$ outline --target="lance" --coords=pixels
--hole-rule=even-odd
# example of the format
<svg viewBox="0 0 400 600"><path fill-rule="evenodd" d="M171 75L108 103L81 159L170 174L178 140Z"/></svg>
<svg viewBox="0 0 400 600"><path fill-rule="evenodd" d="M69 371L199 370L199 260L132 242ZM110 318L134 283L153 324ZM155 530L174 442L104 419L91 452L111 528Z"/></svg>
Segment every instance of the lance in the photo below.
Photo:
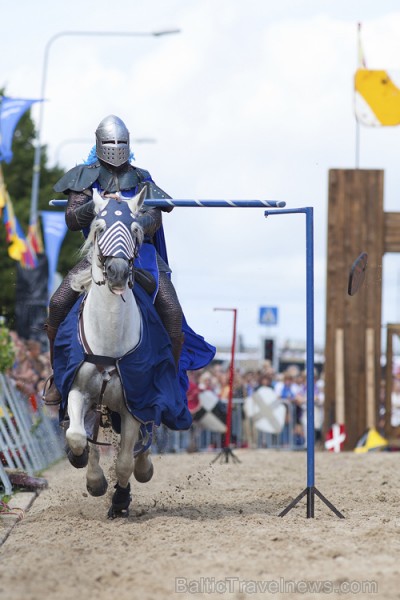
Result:
<svg viewBox="0 0 400 600"><path fill-rule="evenodd" d="M145 205L155 207L209 207L220 208L224 207L237 208L282 208L286 206L285 201L265 200L206 200L184 199L146 199L144 202ZM64 207L67 203L66 199L54 199L49 202L50 206L59 207Z"/></svg>

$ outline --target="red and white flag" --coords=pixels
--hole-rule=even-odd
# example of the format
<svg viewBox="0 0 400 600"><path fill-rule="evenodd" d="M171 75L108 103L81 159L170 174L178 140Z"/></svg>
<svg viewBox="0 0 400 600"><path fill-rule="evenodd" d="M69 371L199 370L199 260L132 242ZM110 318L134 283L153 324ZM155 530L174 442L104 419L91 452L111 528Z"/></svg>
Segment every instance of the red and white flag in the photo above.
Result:
<svg viewBox="0 0 400 600"><path fill-rule="evenodd" d="M343 446L346 436L345 426L340 424L334 423L331 429L327 432L326 436L325 447L328 451L335 452L339 452L343 450Z"/></svg>

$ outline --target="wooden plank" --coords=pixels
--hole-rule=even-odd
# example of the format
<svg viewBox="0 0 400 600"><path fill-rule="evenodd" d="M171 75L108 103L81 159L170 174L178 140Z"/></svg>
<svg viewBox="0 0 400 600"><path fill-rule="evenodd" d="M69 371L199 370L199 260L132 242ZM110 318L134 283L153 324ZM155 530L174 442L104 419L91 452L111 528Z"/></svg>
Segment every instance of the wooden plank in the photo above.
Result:
<svg viewBox="0 0 400 600"><path fill-rule="evenodd" d="M393 340L394 336L400 337L400 324L388 324L387 327L386 350L386 363L385 386L385 435L389 440L393 440L398 445L398 439L395 439L395 434L394 429L391 425L392 401L391 397L393 388Z"/></svg>
<svg viewBox="0 0 400 600"><path fill-rule="evenodd" d="M365 333L366 359L366 364L365 368L366 372L366 426L370 429L376 427L376 412L375 389L375 362L374 357L375 353L374 342L374 328L366 328Z"/></svg>
<svg viewBox="0 0 400 600"><path fill-rule="evenodd" d="M400 252L400 212L384 212L384 252Z"/></svg>
<svg viewBox="0 0 400 600"><path fill-rule="evenodd" d="M385 434L388 438L391 433L391 405L392 383L393 354L393 325L388 324L387 329L386 354L386 365L385 388Z"/></svg>
<svg viewBox="0 0 400 600"><path fill-rule="evenodd" d="M326 417L325 428L330 427L335 418L337 409L341 410L336 401L336 390L344 386L344 410L348 439L347 448L352 448L375 414L379 396L380 370L381 300L382 260L384 244L383 171L373 170L330 170L329 175L326 319L325 385L326 393ZM368 264L365 283L354 297L348 296L347 289L349 271L356 257L363 251L368 253ZM336 380L340 371L338 360L338 345L337 332L343 329L343 359L344 383ZM366 328L368 332L369 355L367 367ZM370 373L367 383L367 369Z"/></svg>
<svg viewBox="0 0 400 600"><path fill-rule="evenodd" d="M335 408L335 421L340 424L345 424L345 389L344 380L345 382L344 373L344 331L341 327L336 329L335 350L335 401L336 405Z"/></svg>

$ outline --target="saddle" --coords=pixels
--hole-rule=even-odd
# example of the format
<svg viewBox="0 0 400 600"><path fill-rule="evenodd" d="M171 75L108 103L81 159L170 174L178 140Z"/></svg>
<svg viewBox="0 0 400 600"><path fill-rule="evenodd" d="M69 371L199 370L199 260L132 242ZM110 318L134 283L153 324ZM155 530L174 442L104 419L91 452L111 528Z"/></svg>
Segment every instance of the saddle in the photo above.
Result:
<svg viewBox="0 0 400 600"><path fill-rule="evenodd" d="M144 269L139 268L135 268L134 272L134 276L135 280L145 291L149 296L153 295L156 290L157 284L155 277L148 271Z"/></svg>

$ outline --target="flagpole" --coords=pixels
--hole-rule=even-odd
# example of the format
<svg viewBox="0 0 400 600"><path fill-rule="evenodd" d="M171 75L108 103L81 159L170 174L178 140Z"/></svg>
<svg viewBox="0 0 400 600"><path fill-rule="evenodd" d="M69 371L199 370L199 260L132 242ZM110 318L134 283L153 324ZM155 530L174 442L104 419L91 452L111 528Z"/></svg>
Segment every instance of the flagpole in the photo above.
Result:
<svg viewBox="0 0 400 600"><path fill-rule="evenodd" d="M362 24L358 21L357 28L357 62L358 68L366 68L366 63L362 46L361 39L361 30ZM355 154L355 168L358 169L360 168L360 124L357 118L357 114L355 114L356 124Z"/></svg>
<svg viewBox="0 0 400 600"><path fill-rule="evenodd" d="M355 152L355 168L358 169L360 168L360 125L356 117L356 140L355 145L356 143Z"/></svg>
<svg viewBox="0 0 400 600"><path fill-rule="evenodd" d="M36 143L34 157L32 185L31 195L30 224L35 227L37 223L41 164L42 146L42 136L45 94L47 76L49 53L50 49L55 41L61 37L66 36L90 36L94 37L99 36L116 37L150 37L148 36L159 37L171 34L179 33L180 29L165 30L147 32L115 31L62 31L52 36L47 42L45 46L42 70L41 91L40 97L42 100L39 110L39 115L37 127Z"/></svg>

